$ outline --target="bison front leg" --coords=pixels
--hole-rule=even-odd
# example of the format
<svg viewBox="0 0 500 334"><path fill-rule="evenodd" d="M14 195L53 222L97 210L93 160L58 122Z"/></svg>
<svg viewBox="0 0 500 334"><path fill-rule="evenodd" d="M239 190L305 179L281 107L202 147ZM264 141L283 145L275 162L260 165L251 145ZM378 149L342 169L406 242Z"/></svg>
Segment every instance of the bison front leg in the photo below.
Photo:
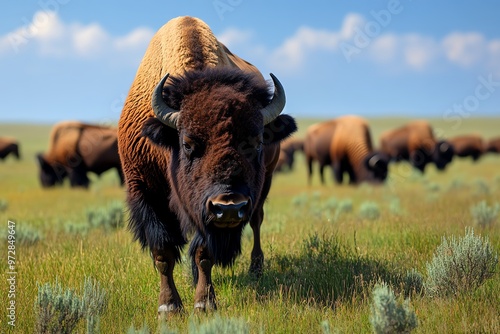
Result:
<svg viewBox="0 0 500 334"><path fill-rule="evenodd" d="M196 267L197 273L197 277L195 297L195 303L194 305L195 311L201 311L216 310L216 298L214 289L212 284L211 271L214 263L212 258L208 254L206 247L202 246L198 246L194 258L194 264Z"/></svg>
<svg viewBox="0 0 500 334"><path fill-rule="evenodd" d="M175 264L175 253L171 250L166 249L162 250L154 250L153 253L154 263L160 274L160 290L159 299L158 316L160 317L172 313L180 312L183 308L182 302L175 285L173 278L173 272Z"/></svg>
<svg viewBox="0 0 500 334"><path fill-rule="evenodd" d="M257 278L258 278L262 275L264 262L264 256L261 245L260 234L260 230L264 215L263 207L260 207L253 215L250 222L251 227L253 232L254 242L253 248L251 254L251 262L250 266L249 273Z"/></svg>

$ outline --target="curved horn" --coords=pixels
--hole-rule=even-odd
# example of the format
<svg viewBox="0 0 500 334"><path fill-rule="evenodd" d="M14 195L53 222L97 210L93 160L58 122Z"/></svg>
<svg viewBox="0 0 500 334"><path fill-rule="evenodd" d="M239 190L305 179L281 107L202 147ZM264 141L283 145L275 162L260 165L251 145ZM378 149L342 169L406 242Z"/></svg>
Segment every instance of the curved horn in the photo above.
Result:
<svg viewBox="0 0 500 334"><path fill-rule="evenodd" d="M165 83L169 76L168 72L155 88L152 95L152 106L155 116L163 123L168 126L172 128L177 129L177 123L179 115L179 111L172 108L167 105L164 100L162 96L163 87Z"/></svg>
<svg viewBox="0 0 500 334"><path fill-rule="evenodd" d="M273 81L275 89L274 90L274 94L272 99L270 103L265 107L261 111L264 121L264 126L271 122L281 113L284 108L286 101L285 93L283 87L277 78L271 73L270 74Z"/></svg>
<svg viewBox="0 0 500 334"><path fill-rule="evenodd" d="M373 155L368 161L368 165L373 168L374 168L379 161L380 159L377 154Z"/></svg>
<svg viewBox="0 0 500 334"><path fill-rule="evenodd" d="M445 142L441 142L440 146L439 147L440 151L443 153L444 153L449 150L449 145Z"/></svg>

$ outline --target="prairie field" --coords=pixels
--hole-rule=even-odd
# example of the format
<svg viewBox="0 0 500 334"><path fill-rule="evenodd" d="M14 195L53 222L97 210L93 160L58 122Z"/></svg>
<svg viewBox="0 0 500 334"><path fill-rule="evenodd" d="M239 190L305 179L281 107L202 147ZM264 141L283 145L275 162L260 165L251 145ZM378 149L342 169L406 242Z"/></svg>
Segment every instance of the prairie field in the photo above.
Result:
<svg viewBox="0 0 500 334"><path fill-rule="evenodd" d="M391 164L388 182L378 186L364 184L357 187L333 184L331 169L326 170L327 185L321 185L316 169L312 184L308 186L303 155L297 152L293 171L276 174L266 206L262 234L265 265L263 276L256 281L248 273L252 243L251 229L247 225L242 241L242 254L231 269L214 268L213 277L218 303L218 312L197 315L193 311L194 291L188 257L175 268L176 283L186 311L167 319L168 330L179 333L195 333L193 329L216 318L235 319L245 324L250 333L372 333L370 320L373 286L382 280L390 285L400 300L404 298L404 278L408 271L415 270L427 277L427 268L444 236L463 237L468 226L474 228L474 233L487 238L495 251L500 253L500 216L488 228L477 225L471 216L471 207L484 200L490 205L500 202L500 155L486 154L475 163L468 159L456 157L443 173L430 166L423 175L413 170L405 163ZM152 334L160 331L157 316L159 278L148 252L142 251L125 225L112 229L100 227L86 228L89 210L96 210L125 200L125 192L115 171L106 172L100 178L91 174L90 189L71 189L67 183L58 188L44 189L40 187L35 153L47 150L50 125L22 124L0 124L0 135L12 136L20 140L22 159L18 161L10 157L0 163L0 251L1 289L0 333L34 333L37 318L34 306L40 284L60 282L64 287L80 291L85 278L90 277L98 281L108 296L107 307L100 319L100 333L126 333L133 325L136 329L147 326ZM419 320L414 333L500 333L500 273L498 264L496 274L475 290L450 297L435 297L422 293L409 293L409 304ZM476 119L430 120L438 133L444 137L474 132L486 138L500 135L500 118ZM375 145L381 132L407 122L406 118L378 118L369 120ZM8 268L8 220L15 222L16 239L14 268ZM379 218L368 219L361 210L367 202L378 208ZM15 299L15 327L8 325L7 302ZM300 119L298 137L302 137L307 126L319 120ZM7 280L11 271L15 271L14 298L7 297L12 287ZM85 334L85 323L81 322L76 332Z"/></svg>

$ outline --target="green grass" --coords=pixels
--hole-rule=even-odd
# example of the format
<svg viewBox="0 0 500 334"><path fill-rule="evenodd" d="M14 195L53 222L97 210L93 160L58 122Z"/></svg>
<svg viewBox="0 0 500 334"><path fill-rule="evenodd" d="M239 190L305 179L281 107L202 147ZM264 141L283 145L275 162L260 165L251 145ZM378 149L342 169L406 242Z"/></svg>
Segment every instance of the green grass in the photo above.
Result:
<svg viewBox="0 0 500 334"><path fill-rule="evenodd" d="M500 156L488 155L473 163L466 159L456 159L443 174L431 165L423 176L410 170L406 164L391 165L389 182L382 186L334 186L330 169L326 169L327 186L321 186L316 170L311 187L307 185L305 163L299 154L293 172L276 175L266 207L262 238L266 260L263 277L256 282L247 274L253 237L248 226L243 236L243 253L232 269L214 268L213 278L219 304L218 316L224 319L239 319L246 322L251 333L323 333L322 324L328 323L331 333L372 333L369 317L373 286L381 280L388 282L397 294L404 292L407 272L414 269L423 274L443 236L463 236L465 227L474 226L476 235L487 236L494 249L500 253L500 225L498 221L485 230L475 226L469 208L481 201L496 203L500 197ZM19 231L25 226L39 231L41 237L34 243L16 244L16 329L7 326L6 306L2 305L0 312L0 332L32 333L35 326L34 304L39 284L59 282L66 288L79 289L87 276L96 279L108 294L108 306L101 318L101 333L126 333L130 327L141 328L145 323L153 334L159 326L156 317L159 279L148 253L142 251L126 229L91 228L85 233L69 233L66 224L86 225L88 211L125 200L125 193L115 172L111 171L98 178L91 175L92 185L88 190L70 189L66 183L62 188L43 190L39 185L34 154L47 148L50 125L12 125L0 124L0 133L20 138L22 158L19 162L10 158L0 163L0 198L9 204L0 214L0 235L7 234L7 220L14 220ZM417 294L409 301L420 322L415 333L500 332L500 276L499 272L471 294L450 298L438 298ZM194 293L188 260L174 271L176 282L187 312L167 320L169 329L186 334L193 325L212 322L216 314L192 314ZM442 120L432 121L434 125L448 130L447 135L480 131L487 138L495 135L500 127L500 119L466 119L457 130ZM370 121L375 144L381 131L405 123L405 119L375 119ZM375 202L380 210L379 219L372 221L359 218L362 202ZM0 272L7 273L7 240L1 239ZM342 201L352 203L352 211L338 214L338 219L333 219L336 208ZM0 301L7 301L8 286L5 278L1 280ZM299 136L303 135L306 127L315 120L300 120ZM391 206L395 198L401 214L395 214ZM78 329L79 333L86 332L83 323Z"/></svg>

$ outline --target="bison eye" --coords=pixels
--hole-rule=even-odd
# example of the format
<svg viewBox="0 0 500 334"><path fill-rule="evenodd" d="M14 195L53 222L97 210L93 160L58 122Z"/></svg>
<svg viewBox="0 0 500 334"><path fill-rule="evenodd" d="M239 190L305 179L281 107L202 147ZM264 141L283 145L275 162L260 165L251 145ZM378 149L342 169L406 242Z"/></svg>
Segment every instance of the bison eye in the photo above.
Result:
<svg viewBox="0 0 500 334"><path fill-rule="evenodd" d="M182 143L183 149L185 153L188 157L190 157L195 149L195 145L194 141L189 138L185 136L183 139Z"/></svg>

